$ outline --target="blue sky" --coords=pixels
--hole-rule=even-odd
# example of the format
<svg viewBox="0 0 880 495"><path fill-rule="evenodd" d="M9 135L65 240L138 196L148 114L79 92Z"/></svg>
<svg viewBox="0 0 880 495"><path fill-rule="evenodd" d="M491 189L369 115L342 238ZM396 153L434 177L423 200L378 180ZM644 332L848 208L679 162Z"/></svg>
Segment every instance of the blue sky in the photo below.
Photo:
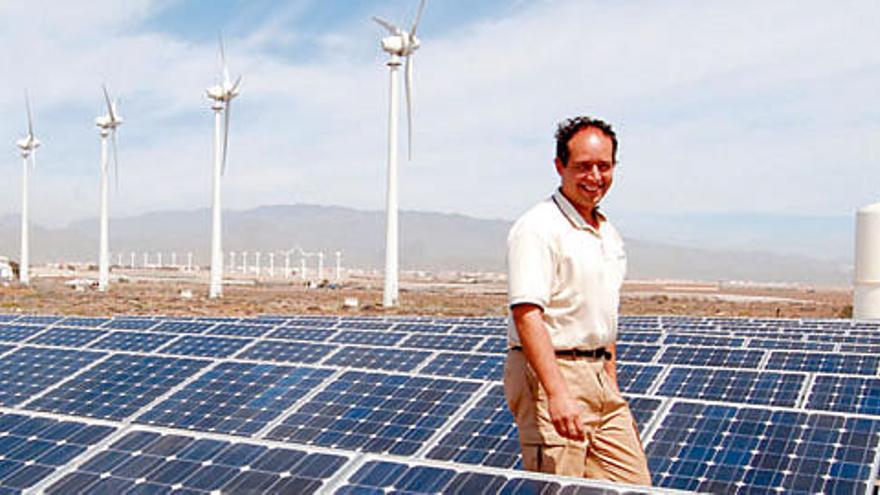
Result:
<svg viewBox="0 0 880 495"><path fill-rule="evenodd" d="M760 213L838 216L880 199L880 122L880 3L868 1L618 2L578 0L492 1L429 0L420 30L423 46L416 55L415 160L401 165L401 208L511 219L550 192L557 182L552 166L554 124L562 117L585 112L606 118L616 126L621 137L620 168L605 209L629 213ZM18 214L20 164L13 142L25 132L23 89L31 92L40 147L31 197L34 222L55 226L98 214L98 134L93 122L101 111L101 82L120 100L120 189L111 195L111 216L127 216L150 211L207 207L210 203L211 115L204 91L217 77L217 30L224 32L231 72L244 75L243 93L235 102L224 201L229 209L279 203L333 204L365 209L384 209L388 72L378 43L383 31L369 20L371 14L408 24L418 1L254 1L94 0L87 5L61 1L4 2L0 15L9 21L0 26L0 64L6 89L0 96L0 133L9 144L3 169L8 193L0 196L0 215Z"/></svg>

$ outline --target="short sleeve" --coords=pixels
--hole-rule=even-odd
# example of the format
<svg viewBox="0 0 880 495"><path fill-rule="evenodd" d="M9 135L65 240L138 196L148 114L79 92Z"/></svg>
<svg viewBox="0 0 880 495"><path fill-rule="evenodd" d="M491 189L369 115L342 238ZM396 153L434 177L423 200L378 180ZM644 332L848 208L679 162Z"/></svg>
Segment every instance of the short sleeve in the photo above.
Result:
<svg viewBox="0 0 880 495"><path fill-rule="evenodd" d="M546 238L533 230L527 229L520 225L516 225L512 228L508 238L507 263L508 267L508 301L510 308L518 304L531 303L546 309L551 295L555 262L552 247Z"/></svg>

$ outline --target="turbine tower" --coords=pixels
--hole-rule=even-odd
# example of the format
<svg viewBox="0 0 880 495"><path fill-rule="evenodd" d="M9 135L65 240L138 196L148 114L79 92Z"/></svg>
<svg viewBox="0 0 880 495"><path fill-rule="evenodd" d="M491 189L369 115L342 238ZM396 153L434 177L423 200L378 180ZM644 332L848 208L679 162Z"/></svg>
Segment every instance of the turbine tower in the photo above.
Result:
<svg viewBox="0 0 880 495"><path fill-rule="evenodd" d="M118 153L116 137L116 131L122 120L116 110L116 102L110 99L106 86L104 86L103 91L105 102L107 106L107 114L99 117L95 121L97 126L100 130L101 146L100 215L99 275L98 290L102 292L107 291L109 280L109 239L108 216L108 170L109 166L108 147L108 136L112 142L115 178L118 188Z"/></svg>
<svg viewBox="0 0 880 495"><path fill-rule="evenodd" d="M207 96L213 102L211 107L214 112L214 119L215 123L214 134L213 196L212 209L212 235L209 298L219 298L222 294L223 262L222 242L221 193L221 177L225 172L230 120L230 112L231 102L240 92L241 75L236 79L234 83L230 80L222 37L219 41L221 69L221 82L207 89Z"/></svg>
<svg viewBox="0 0 880 495"><path fill-rule="evenodd" d="M28 95L25 93L26 104L28 123L28 134L23 138L18 140L16 144L21 151L21 155L23 159L22 178L22 199L21 222L21 244L19 276L21 285L29 285L30 281L29 242L29 225L28 204L29 182L29 161L31 168L35 168L35 151L40 145L40 141L36 139L33 129L33 123Z"/></svg>
<svg viewBox="0 0 880 495"><path fill-rule="evenodd" d="M388 162L386 201L386 250L383 307L394 307L399 303L398 262L398 123L399 116L398 101L398 70L401 64L401 58L405 58L405 85L408 129L408 158L412 159L412 90L413 72L412 55L420 46L420 42L416 35L417 28L427 0L421 0L410 32L404 31L387 21L373 16L374 21L389 31L391 35L381 39L381 48L390 55L387 65L390 70L390 84Z"/></svg>

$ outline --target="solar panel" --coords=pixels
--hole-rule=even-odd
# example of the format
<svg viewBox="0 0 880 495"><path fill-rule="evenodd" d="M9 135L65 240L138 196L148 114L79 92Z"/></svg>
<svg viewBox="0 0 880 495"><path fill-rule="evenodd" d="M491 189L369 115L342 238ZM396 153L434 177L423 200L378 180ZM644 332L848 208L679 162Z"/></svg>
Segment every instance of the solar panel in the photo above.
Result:
<svg viewBox="0 0 880 495"><path fill-rule="evenodd" d="M150 319L143 319L128 317L127 318L117 319L113 319L104 324L102 328L106 328L124 330L147 330L157 325L159 323Z"/></svg>
<svg viewBox="0 0 880 495"><path fill-rule="evenodd" d="M393 326L392 330L396 331L413 332L440 333L447 333L452 327L452 325L442 325L426 323L400 323Z"/></svg>
<svg viewBox="0 0 880 495"><path fill-rule="evenodd" d="M90 347L98 349L113 350L136 352L147 352L154 351L177 337L175 335L140 332L127 332L121 331L111 333L90 345Z"/></svg>
<svg viewBox="0 0 880 495"><path fill-rule="evenodd" d="M798 350L833 351L836 344L817 342L807 342L787 340L765 339L752 339L747 346L751 348L769 349Z"/></svg>
<svg viewBox="0 0 880 495"><path fill-rule="evenodd" d="M383 332L344 330L336 334L331 340L332 342L358 344L377 346L394 346L408 334L401 332Z"/></svg>
<svg viewBox="0 0 880 495"><path fill-rule="evenodd" d="M76 328L54 327L30 339L28 343L43 345L79 347L84 346L102 336L107 334L106 331L84 328Z"/></svg>
<svg viewBox="0 0 880 495"><path fill-rule="evenodd" d="M430 352L387 348L373 348L350 346L340 348L322 363L333 366L363 368L392 371L411 371L424 362L431 354Z"/></svg>
<svg viewBox="0 0 880 495"><path fill-rule="evenodd" d="M59 316L43 315L27 315L25 316L21 316L14 320L16 323L23 324L41 325L43 326L50 325L56 323L63 318Z"/></svg>
<svg viewBox="0 0 880 495"><path fill-rule="evenodd" d="M496 353L506 353L508 349L508 343L507 338L489 337L477 350L476 348L477 352Z"/></svg>
<svg viewBox="0 0 880 495"><path fill-rule="evenodd" d="M42 331L47 327L43 326L25 325L17 324L0 324L0 341L15 342L23 341L32 336Z"/></svg>
<svg viewBox="0 0 880 495"><path fill-rule="evenodd" d="M873 475L872 468L878 440L878 423L874 420L783 410L678 402L669 410L646 449L654 483L660 486L717 493L734 491L745 492L864 493Z"/></svg>
<svg viewBox="0 0 880 495"><path fill-rule="evenodd" d="M662 366L636 364L634 363L617 363L617 380L618 386L622 392L642 394L647 393L663 370Z"/></svg>
<svg viewBox="0 0 880 495"><path fill-rule="evenodd" d="M104 353L57 349L35 348L22 348L0 358L0 404L9 406L18 404L45 390L46 388L67 378L105 355Z"/></svg>
<svg viewBox="0 0 880 495"><path fill-rule="evenodd" d="M214 323L191 321L165 321L150 329L153 331L162 332L197 334L202 333L215 325Z"/></svg>
<svg viewBox="0 0 880 495"><path fill-rule="evenodd" d="M218 358L231 356L247 345L253 342L253 339L228 337L218 337L185 335L180 337L161 349L161 353L205 357L211 357Z"/></svg>
<svg viewBox="0 0 880 495"><path fill-rule="evenodd" d="M660 345L633 344L620 342L616 344L617 359L622 361L643 362L648 362L652 361L660 349Z"/></svg>
<svg viewBox="0 0 880 495"><path fill-rule="evenodd" d="M820 374L816 376L808 396L807 408L812 409L876 415L880 415L880 379L865 377L825 375Z"/></svg>
<svg viewBox="0 0 880 495"><path fill-rule="evenodd" d="M452 330L453 334L473 335L480 336L506 336L507 331L506 327L486 326L462 325L456 325Z"/></svg>
<svg viewBox="0 0 880 495"><path fill-rule="evenodd" d="M305 394L313 389L332 373L330 370L232 362L225 362L209 370L188 385L137 418L137 422L152 425L162 425L201 431L253 435L282 413Z"/></svg>
<svg viewBox="0 0 880 495"><path fill-rule="evenodd" d="M0 451L4 457L0 461L0 490L4 493L18 493L22 490L31 488L82 453L90 446L100 442L116 429L110 426L92 425L75 421L63 421L47 418L5 413L0 415Z"/></svg>
<svg viewBox="0 0 880 495"><path fill-rule="evenodd" d="M268 434L267 438L368 452L380 452L401 455L413 455L481 385L476 383L354 371L349 371L341 375L299 408Z"/></svg>
<svg viewBox="0 0 880 495"><path fill-rule="evenodd" d="M701 366L752 368L758 368L765 351L756 350L701 347L669 346L664 349L659 361L662 363Z"/></svg>
<svg viewBox="0 0 880 495"><path fill-rule="evenodd" d="M658 343L661 339L663 335L659 332L629 331L618 333L618 342L645 343Z"/></svg>
<svg viewBox="0 0 880 495"><path fill-rule="evenodd" d="M258 337L270 331L273 327L269 325L247 325L228 323L223 323L216 326L207 333L213 335L224 335L246 337Z"/></svg>
<svg viewBox="0 0 880 495"><path fill-rule="evenodd" d="M331 336L335 334L336 330L321 328L299 327L280 327L269 334L269 337L279 339L301 340L308 341L325 341Z"/></svg>
<svg viewBox="0 0 880 495"><path fill-rule="evenodd" d="M668 345L674 344L707 346L720 347L741 347L744 341L744 338L728 337L724 337L709 335L671 334L664 339L664 343Z"/></svg>
<svg viewBox="0 0 880 495"><path fill-rule="evenodd" d="M67 317L57 322L61 325L72 327L89 327L96 328L104 324L110 320L109 318L93 317Z"/></svg>
<svg viewBox="0 0 880 495"><path fill-rule="evenodd" d="M244 442L198 438L188 436L135 431L99 453L51 486L46 492L59 494L78 493L203 493L313 493L322 487L349 459L343 455L309 452L295 447L270 447Z"/></svg>
<svg viewBox="0 0 880 495"><path fill-rule="evenodd" d="M179 358L116 354L28 403L27 407L32 409L84 416L120 420L127 418L204 367L208 361Z"/></svg>
<svg viewBox="0 0 880 495"><path fill-rule="evenodd" d="M657 395L710 400L794 407L797 402L807 375L796 373L784 373L764 371L676 367L672 368L657 391Z"/></svg>
<svg viewBox="0 0 880 495"><path fill-rule="evenodd" d="M504 364L506 358L502 355L486 355L444 352L439 354L430 360L424 367L420 369L420 373L434 375L485 380L502 380Z"/></svg>
<svg viewBox="0 0 880 495"><path fill-rule="evenodd" d="M483 340L477 337L468 337L448 335L420 334L415 334L410 336L399 344L403 347L411 347L427 349L458 351L467 351L472 349Z"/></svg>
<svg viewBox="0 0 880 495"><path fill-rule="evenodd" d="M393 324L389 322L377 321L342 321L335 327L342 329L351 329L374 330L389 330Z"/></svg>
<svg viewBox="0 0 880 495"><path fill-rule="evenodd" d="M872 375L877 375L880 362L880 356L855 354L819 353L773 351L766 366L769 369L834 373L842 373Z"/></svg>
<svg viewBox="0 0 880 495"><path fill-rule="evenodd" d="M239 357L249 359L280 362L285 363L296 363L315 364L334 352L339 347L334 345L283 341L273 341L267 340L258 342L243 353Z"/></svg>

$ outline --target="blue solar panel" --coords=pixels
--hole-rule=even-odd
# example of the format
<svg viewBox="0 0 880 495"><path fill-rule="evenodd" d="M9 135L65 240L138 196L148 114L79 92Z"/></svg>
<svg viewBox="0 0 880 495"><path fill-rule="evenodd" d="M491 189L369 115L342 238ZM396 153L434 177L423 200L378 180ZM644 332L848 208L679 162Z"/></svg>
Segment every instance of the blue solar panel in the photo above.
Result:
<svg viewBox="0 0 880 495"><path fill-rule="evenodd" d="M20 317L17 315L0 314L0 322L10 322Z"/></svg>
<svg viewBox="0 0 880 495"><path fill-rule="evenodd" d="M791 352L773 351L766 366L769 369L834 373L843 373L873 375L877 375L880 362L880 356L870 355L825 353Z"/></svg>
<svg viewBox="0 0 880 495"><path fill-rule="evenodd" d="M625 393L631 393L644 394L650 389L663 369L663 366L637 364L635 363L617 363L617 380L619 389Z"/></svg>
<svg viewBox="0 0 880 495"><path fill-rule="evenodd" d="M634 344L618 342L616 345L617 359L622 361L641 362L643 363L652 361L660 349L660 345Z"/></svg>
<svg viewBox="0 0 880 495"><path fill-rule="evenodd" d="M43 391L48 387L65 379L102 357L105 353L55 349L33 348L22 348L0 358L0 404L9 406L18 404Z"/></svg>
<svg viewBox="0 0 880 495"><path fill-rule="evenodd" d="M161 435L150 432L132 432L107 449L100 452L73 472L68 474L49 488L48 493L172 493L234 493L314 493L349 460L345 456L322 453L310 453L294 448L274 448L246 443L194 438L180 435Z"/></svg>
<svg viewBox="0 0 880 495"><path fill-rule="evenodd" d="M808 396L807 408L812 409L836 411L874 415L880 415L880 379L876 378L847 376L817 375Z"/></svg>
<svg viewBox="0 0 880 495"><path fill-rule="evenodd" d="M335 327L342 329L350 329L373 330L389 330L393 324L389 322L379 321L342 321Z"/></svg>
<svg viewBox="0 0 880 495"><path fill-rule="evenodd" d="M777 372L723 369L673 367L657 391L658 395L709 400L794 407L797 403L806 375L795 373L781 373Z"/></svg>
<svg viewBox="0 0 880 495"><path fill-rule="evenodd" d="M471 350L483 340L478 337L470 337L450 335L418 334L409 335L409 337L399 344L402 347L410 347L428 349L456 351L467 351Z"/></svg>
<svg viewBox="0 0 880 495"><path fill-rule="evenodd" d="M496 353L502 354L506 354L508 347L508 343L507 338L501 338L491 337L486 340L477 350L477 352Z"/></svg>
<svg viewBox="0 0 880 495"><path fill-rule="evenodd" d="M218 358L231 356L253 341L253 339L229 337L217 337L184 335L165 347L161 349L161 353L206 357L213 357Z"/></svg>
<svg viewBox="0 0 880 495"><path fill-rule="evenodd" d="M716 493L729 492L842 493L864 493L873 475L872 468L878 437L878 422L874 420L798 412L791 410L777 410L680 402L673 405L646 449L654 483L659 486Z"/></svg>
<svg viewBox="0 0 880 495"><path fill-rule="evenodd" d="M16 319L15 322L20 324L24 324L43 325L41 326L50 325L56 323L63 318L59 316L30 315L22 316Z"/></svg>
<svg viewBox="0 0 880 495"><path fill-rule="evenodd" d="M32 487L83 452L90 446L100 442L116 429L112 427L93 425L72 421L62 421L39 417L31 417L19 414L0 414L0 451L3 457L0 461L0 490L4 493L18 493L22 490Z"/></svg>
<svg viewBox="0 0 880 495"><path fill-rule="evenodd" d="M447 333L452 327L452 325L441 325L426 323L398 323L391 329L395 331L411 332L440 333Z"/></svg>
<svg viewBox="0 0 880 495"><path fill-rule="evenodd" d="M322 328L298 327L279 327L268 335L272 338L296 340L311 341L325 341L331 336L335 334L337 330Z"/></svg>
<svg viewBox="0 0 880 495"><path fill-rule="evenodd" d="M239 356L239 358L280 362L313 364L319 362L339 347L334 345L283 341L273 341L268 340L258 342Z"/></svg>
<svg viewBox="0 0 880 495"><path fill-rule="evenodd" d="M833 351L835 346L833 343L809 342L790 340L762 339L752 339L747 346L750 348L773 349L792 350L805 350L828 351Z"/></svg>
<svg viewBox="0 0 880 495"><path fill-rule="evenodd" d="M30 339L28 343L43 345L82 347L107 333L106 331L84 328L76 328L54 327L39 335Z"/></svg>
<svg viewBox="0 0 880 495"><path fill-rule="evenodd" d="M48 393L27 404L29 409L119 420L127 418L204 367L209 362L198 360L117 354L112 356L76 377L63 383Z"/></svg>
<svg viewBox="0 0 880 495"><path fill-rule="evenodd" d="M22 342L45 329L45 326L24 325L18 324L0 324L0 341L15 342Z"/></svg>
<svg viewBox="0 0 880 495"><path fill-rule="evenodd" d="M314 328L325 327L335 327L339 322L335 319L315 319L299 317L294 317L285 324L288 326L298 326Z"/></svg>
<svg viewBox="0 0 880 495"><path fill-rule="evenodd" d="M369 452L384 452L400 455L412 455L443 425L478 388L479 384L446 380L350 371L336 379L268 434L268 438Z"/></svg>
<svg viewBox="0 0 880 495"><path fill-rule="evenodd" d="M157 326L151 329L153 331L175 333L199 334L207 330L215 325L214 323L193 321L164 321Z"/></svg>
<svg viewBox="0 0 880 495"><path fill-rule="evenodd" d="M506 336L507 332L507 327L487 326L461 325L456 325L452 330L452 334L458 334L482 336Z"/></svg>
<svg viewBox="0 0 880 495"><path fill-rule="evenodd" d="M147 352L154 351L177 337L175 335L139 332L121 332L113 332L90 345L90 347L98 349L115 350L135 352Z"/></svg>
<svg viewBox="0 0 880 495"><path fill-rule="evenodd" d="M731 349L704 347L668 346L664 350L660 358L660 363L702 366L732 367L747 368L757 368L765 352L761 350Z"/></svg>
<svg viewBox="0 0 880 495"><path fill-rule="evenodd" d="M847 344L845 343L840 345L840 352L871 354L880 354L880 345L874 344ZM823 345L830 346L830 349L820 349L823 350L833 350L834 344L820 344ZM812 343L818 345L818 343Z"/></svg>
<svg viewBox="0 0 880 495"><path fill-rule="evenodd" d="M207 333L214 335L225 335L245 337L258 337L270 331L274 327L267 325L247 325L228 323L224 323L216 326Z"/></svg>
<svg viewBox="0 0 880 495"><path fill-rule="evenodd" d="M345 330L341 331L331 339L332 342L358 344L377 346L394 346L408 334L400 332L382 332L366 331Z"/></svg>
<svg viewBox="0 0 880 495"><path fill-rule="evenodd" d="M741 347L744 341L744 338L726 337L707 335L677 334L670 334L664 339L664 343L668 345L674 344L687 345L709 346L720 347Z"/></svg>
<svg viewBox="0 0 880 495"><path fill-rule="evenodd" d="M411 371L426 360L432 353L425 351L407 350L387 348L371 348L348 346L342 347L323 362L323 364L335 366L374 369L393 371Z"/></svg>
<svg viewBox="0 0 880 495"><path fill-rule="evenodd" d="M516 425L505 401L503 385L496 385L472 408L465 415L427 454L429 459L448 460L456 462L506 468L521 468L519 440Z"/></svg>
<svg viewBox="0 0 880 495"><path fill-rule="evenodd" d="M278 416L304 395L316 387L333 372L329 370L257 364L226 362L208 371L161 403L137 418L140 423L169 426L204 431L252 435Z"/></svg>
<svg viewBox="0 0 880 495"><path fill-rule="evenodd" d="M449 353L445 352L439 354L432 359L421 369L419 373L435 375L486 380L502 380L504 364L506 358L502 355L485 355L458 353Z"/></svg>
<svg viewBox="0 0 880 495"><path fill-rule="evenodd" d="M104 324L110 320L109 318L93 317L66 317L58 323L61 325L73 327L88 327L95 328Z"/></svg>
<svg viewBox="0 0 880 495"><path fill-rule="evenodd" d="M658 343L663 335L659 332L630 331L622 332L618 334L618 342L644 343Z"/></svg>
<svg viewBox="0 0 880 495"><path fill-rule="evenodd" d="M159 324L159 322L150 319L138 318L124 318L122 319L114 319L106 323L102 328L118 329L123 330L147 330Z"/></svg>

